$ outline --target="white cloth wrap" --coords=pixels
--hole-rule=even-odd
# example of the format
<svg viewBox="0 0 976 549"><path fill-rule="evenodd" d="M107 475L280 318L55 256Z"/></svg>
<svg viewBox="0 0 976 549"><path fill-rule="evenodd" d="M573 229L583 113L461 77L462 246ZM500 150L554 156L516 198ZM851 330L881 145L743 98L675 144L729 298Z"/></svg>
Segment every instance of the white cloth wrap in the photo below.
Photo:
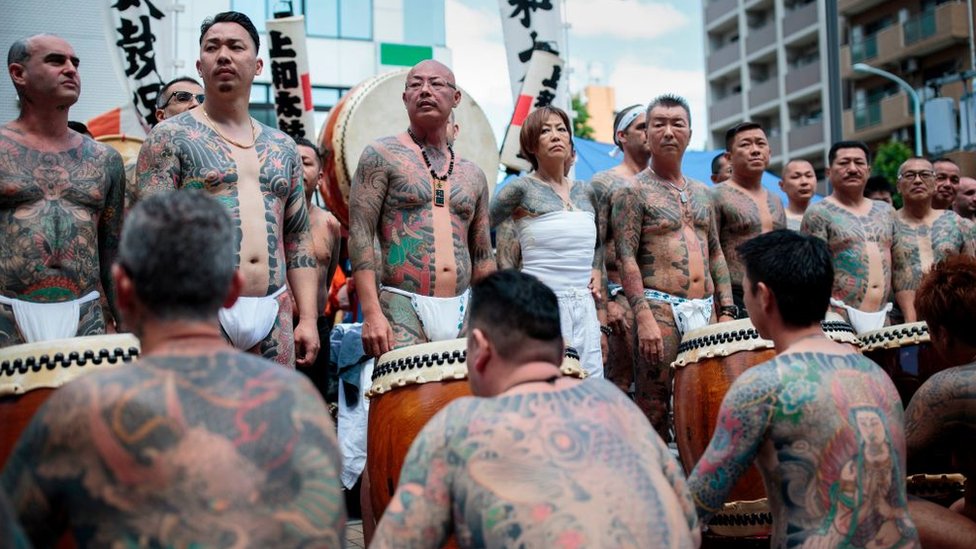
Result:
<svg viewBox="0 0 976 549"><path fill-rule="evenodd" d="M644 289L645 298L671 304L675 324L680 336L690 331L707 326L711 319L713 308L713 295L703 299L690 299L678 297L655 289Z"/></svg>
<svg viewBox="0 0 976 549"><path fill-rule="evenodd" d="M421 323L428 341L432 342L456 339L460 333L463 325L471 289L467 289L461 294L454 297L440 297L419 295L397 288L385 286L381 286L381 291L385 291L406 297L411 300L412 305Z"/></svg>
<svg viewBox="0 0 976 549"><path fill-rule="evenodd" d="M892 303L886 303L884 307L880 310L875 312L867 312L854 308L835 298L831 298L830 302L833 306L844 309L847 313L849 321L856 333L861 334L883 328L887 319L887 314L892 308Z"/></svg>
<svg viewBox="0 0 976 549"><path fill-rule="evenodd" d="M11 307L17 325L23 337L27 343L59 339L71 338L76 336L79 326L80 306L85 303L96 300L100 297L100 293L95 290L81 297L70 301L43 303L31 302L0 296L0 303Z"/></svg>
<svg viewBox="0 0 976 549"><path fill-rule="evenodd" d="M218 312L218 321L236 349L249 350L264 339L272 331L279 309L277 298L288 288L283 285L272 294L262 297L239 297L231 308L221 308Z"/></svg>

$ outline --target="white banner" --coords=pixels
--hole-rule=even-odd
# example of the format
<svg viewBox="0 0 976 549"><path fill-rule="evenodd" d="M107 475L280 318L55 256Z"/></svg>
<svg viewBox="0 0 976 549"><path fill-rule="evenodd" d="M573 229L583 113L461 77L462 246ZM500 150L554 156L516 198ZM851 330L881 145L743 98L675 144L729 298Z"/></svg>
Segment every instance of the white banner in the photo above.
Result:
<svg viewBox="0 0 976 549"><path fill-rule="evenodd" d="M554 99L561 93L560 78L563 68L563 61L555 54L536 49L532 54L520 93L516 98L514 113L506 133L500 156L501 163L507 167L521 171L531 170L531 164L519 155L520 145L519 137L522 125L527 116L537 108L551 105L555 106Z"/></svg>
<svg viewBox="0 0 976 549"><path fill-rule="evenodd" d="M164 66L164 59L156 52L166 52L171 38L171 18L158 7L159 0L109 0L109 43L118 50L119 67L124 76L126 87L144 130L148 131L154 121L155 105L156 98L164 83L160 71Z"/></svg>
<svg viewBox="0 0 976 549"><path fill-rule="evenodd" d="M278 128L294 138L302 137L314 141L316 137L310 73L307 54L304 15L266 20L266 26L268 33L271 76L275 92L275 100Z"/></svg>
<svg viewBox="0 0 976 549"><path fill-rule="evenodd" d="M566 48L560 8L560 0L499 0L499 7L502 21L503 33L507 54L513 99L517 101L533 51L545 51L564 57ZM560 89L560 93L552 103L556 106L565 109L569 107L568 90Z"/></svg>

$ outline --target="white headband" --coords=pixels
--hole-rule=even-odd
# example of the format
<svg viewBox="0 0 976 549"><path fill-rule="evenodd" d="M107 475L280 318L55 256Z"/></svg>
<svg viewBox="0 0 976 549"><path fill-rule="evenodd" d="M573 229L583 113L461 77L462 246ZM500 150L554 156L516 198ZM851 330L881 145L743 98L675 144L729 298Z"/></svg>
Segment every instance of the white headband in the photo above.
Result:
<svg viewBox="0 0 976 549"><path fill-rule="evenodd" d="M618 139L617 133L626 130L641 113L642 115L644 107L640 105L636 105L624 112L620 118L618 123L614 130L613 139L614 144L616 145L609 155L615 158L620 151L620 145Z"/></svg>

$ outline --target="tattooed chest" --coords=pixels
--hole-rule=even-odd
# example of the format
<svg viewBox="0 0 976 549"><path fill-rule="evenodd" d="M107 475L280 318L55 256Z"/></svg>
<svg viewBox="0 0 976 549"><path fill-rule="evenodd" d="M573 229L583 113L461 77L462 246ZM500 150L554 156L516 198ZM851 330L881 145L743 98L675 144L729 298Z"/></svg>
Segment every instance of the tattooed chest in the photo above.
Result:
<svg viewBox="0 0 976 549"><path fill-rule="evenodd" d="M107 184L104 178L79 179L66 170L58 167L37 167L29 172L20 174L0 173L0 208L23 210L42 210L54 207L70 211L74 214L89 217L104 206Z"/></svg>
<svg viewBox="0 0 976 549"><path fill-rule="evenodd" d="M664 193L657 193L649 192L644 195L644 209L643 232L655 235L660 235L675 232L686 226L707 231L710 223L709 211L710 205L706 197L695 194L687 195L687 202L681 202L680 198Z"/></svg>
<svg viewBox="0 0 976 549"><path fill-rule="evenodd" d="M421 177L419 182L411 178L400 175L392 177L386 194L384 211L389 216L401 217L415 221L424 221L430 218L434 208L446 208L454 222L468 223L474 216L477 197L468 189L464 179L460 177L452 177L450 182L449 197L443 206L435 204L434 185L425 178Z"/></svg>

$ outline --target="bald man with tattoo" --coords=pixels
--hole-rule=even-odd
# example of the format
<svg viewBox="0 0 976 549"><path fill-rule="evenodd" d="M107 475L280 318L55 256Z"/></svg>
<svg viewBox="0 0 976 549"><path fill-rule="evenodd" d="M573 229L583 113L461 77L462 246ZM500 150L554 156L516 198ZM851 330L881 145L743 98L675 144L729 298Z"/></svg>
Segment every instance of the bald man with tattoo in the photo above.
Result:
<svg viewBox="0 0 976 549"><path fill-rule="evenodd" d="M109 269L116 253L122 221L125 182L122 158L114 149L68 129L68 109L77 102L81 89L78 58L69 42L52 35L36 35L13 42L8 53L8 71L19 99L20 117L0 127L0 233L3 244L0 253L0 347L38 341L91 335L114 331L117 319Z"/></svg>
<svg viewBox="0 0 976 549"><path fill-rule="evenodd" d="M473 287L466 365L473 396L452 401L423 428L408 452L396 491L379 524L371 547L440 547L452 532L460 547L658 547L693 548L700 543L697 519L679 464L646 421L639 409L609 382L599 379L578 380L560 375L563 348L557 299L553 291L530 275L509 269L491 274Z"/></svg>
<svg viewBox="0 0 976 549"><path fill-rule="evenodd" d="M607 320L610 331L608 339L608 355L605 376L625 392L630 393L634 391L633 328L634 316L623 290L617 259L614 237L610 221L613 193L618 186L636 186L636 175L646 168L650 159L650 151L647 145L646 128L646 109L644 105L633 105L622 110L616 115L614 123L614 143L623 155L621 163L613 168L594 174L591 183L600 208L598 220L601 225L600 231L605 233L604 255L607 278Z"/></svg>
<svg viewBox="0 0 976 549"><path fill-rule="evenodd" d="M760 124L746 121L734 126L726 132L726 153L731 169L731 177L722 185L716 185L712 190L712 199L716 214L720 242L728 267L733 298L735 302L738 317L745 317L742 282L744 268L737 255L737 246L756 236L774 230L786 228L787 221L784 207L779 197L765 190L761 180L769 163L770 147L765 132Z"/></svg>
<svg viewBox="0 0 976 549"><path fill-rule="evenodd" d="M736 379L723 400L712 440L688 479L701 521L706 524L722 507L734 485L754 461L761 472L773 519L771 547L870 547L874 548L921 547L907 507L905 475L905 445L902 404L894 384L880 367L849 346L833 342L825 336L820 325L828 307L834 276L830 251L822 240L786 229L756 236L739 247L739 256L745 265L744 292L751 320L762 337L773 340L778 356L746 371Z"/></svg>
<svg viewBox="0 0 976 549"><path fill-rule="evenodd" d="M833 190L828 197L807 209L801 225L801 232L815 236L827 242L833 258L834 284L831 302L838 312L844 314L858 333L879 329L887 323L887 313L891 310L892 250L895 210L886 202L864 198L863 192L870 169L869 148L861 141L842 141L832 145L828 153L828 174Z"/></svg>
<svg viewBox="0 0 976 549"><path fill-rule="evenodd" d="M931 503L913 500L910 505L924 544L941 547L971 547L976 535L976 485L972 479L976 478L976 451L972 443L976 430L976 335L972 328L976 323L976 258L959 255L946 258L925 275L916 294L916 306L920 319L927 322L932 344L946 362L954 366L929 378L913 396L906 410L906 438L909 472L936 474L960 472L970 479L966 485L964 498L951 506L952 511Z"/></svg>
<svg viewBox="0 0 976 549"><path fill-rule="evenodd" d="M344 499L338 477L340 458L333 424L315 388L302 375L259 357L237 351L222 338L217 318L219 307L232 304L245 284L237 263L233 223L224 206L201 189L155 195L142 201L128 214L117 260L112 272L124 321L140 339L142 353L137 362L84 376L52 393L24 431L0 475L0 491L5 491L28 536L37 547L52 547L69 527L80 547L339 547L343 543L345 522Z"/></svg>
<svg viewBox="0 0 976 549"><path fill-rule="evenodd" d="M635 316L635 365L636 401L663 439L670 440L671 364L676 357L682 334L711 323L717 314L720 321L733 320L735 311L726 261L719 242L717 224L708 188L702 183L685 177L681 172L681 162L691 137L690 112L686 100L665 94L651 102L647 111L647 141L651 156L650 166L637 174L634 186L622 186L614 191L611 226L615 237L622 286Z"/></svg>
<svg viewBox="0 0 976 549"><path fill-rule="evenodd" d="M916 291L923 275L935 264L951 255L960 254L974 255L974 249L970 228L951 210L937 210L932 208L932 200L936 190L936 179L932 164L925 158L910 158L901 164L898 174L897 187L903 199L903 207L894 214L894 235L892 249L892 282L895 300L903 313L905 323L915 322L917 318L914 304Z"/></svg>
<svg viewBox="0 0 976 549"><path fill-rule="evenodd" d="M367 146L360 158L350 193L350 260L364 315L363 342L366 353L377 357L394 348L459 337L465 318L470 284L496 269L489 234L487 181L482 170L473 163L457 156L447 136L447 120L461 98L452 70L435 60L421 61L408 72L402 97L410 122L404 133L380 139ZM374 245L378 241L379 255Z"/></svg>
<svg viewBox="0 0 976 549"><path fill-rule="evenodd" d="M255 121L248 112L252 81L263 69L263 62L258 56L259 36L248 16L237 12L224 12L206 20L201 27L198 70L203 80L207 99L203 105L163 121L153 129L139 153L136 201L156 193L188 188L205 189L227 207L235 224L234 239L238 254L238 266L246 282L236 306L220 310L220 322L226 336L238 349L252 351L287 367L313 365L320 346L317 330L316 285L317 277L315 252L311 237L309 217L302 181L302 163L293 139L281 131ZM298 323L293 326L292 297L297 307Z"/></svg>

